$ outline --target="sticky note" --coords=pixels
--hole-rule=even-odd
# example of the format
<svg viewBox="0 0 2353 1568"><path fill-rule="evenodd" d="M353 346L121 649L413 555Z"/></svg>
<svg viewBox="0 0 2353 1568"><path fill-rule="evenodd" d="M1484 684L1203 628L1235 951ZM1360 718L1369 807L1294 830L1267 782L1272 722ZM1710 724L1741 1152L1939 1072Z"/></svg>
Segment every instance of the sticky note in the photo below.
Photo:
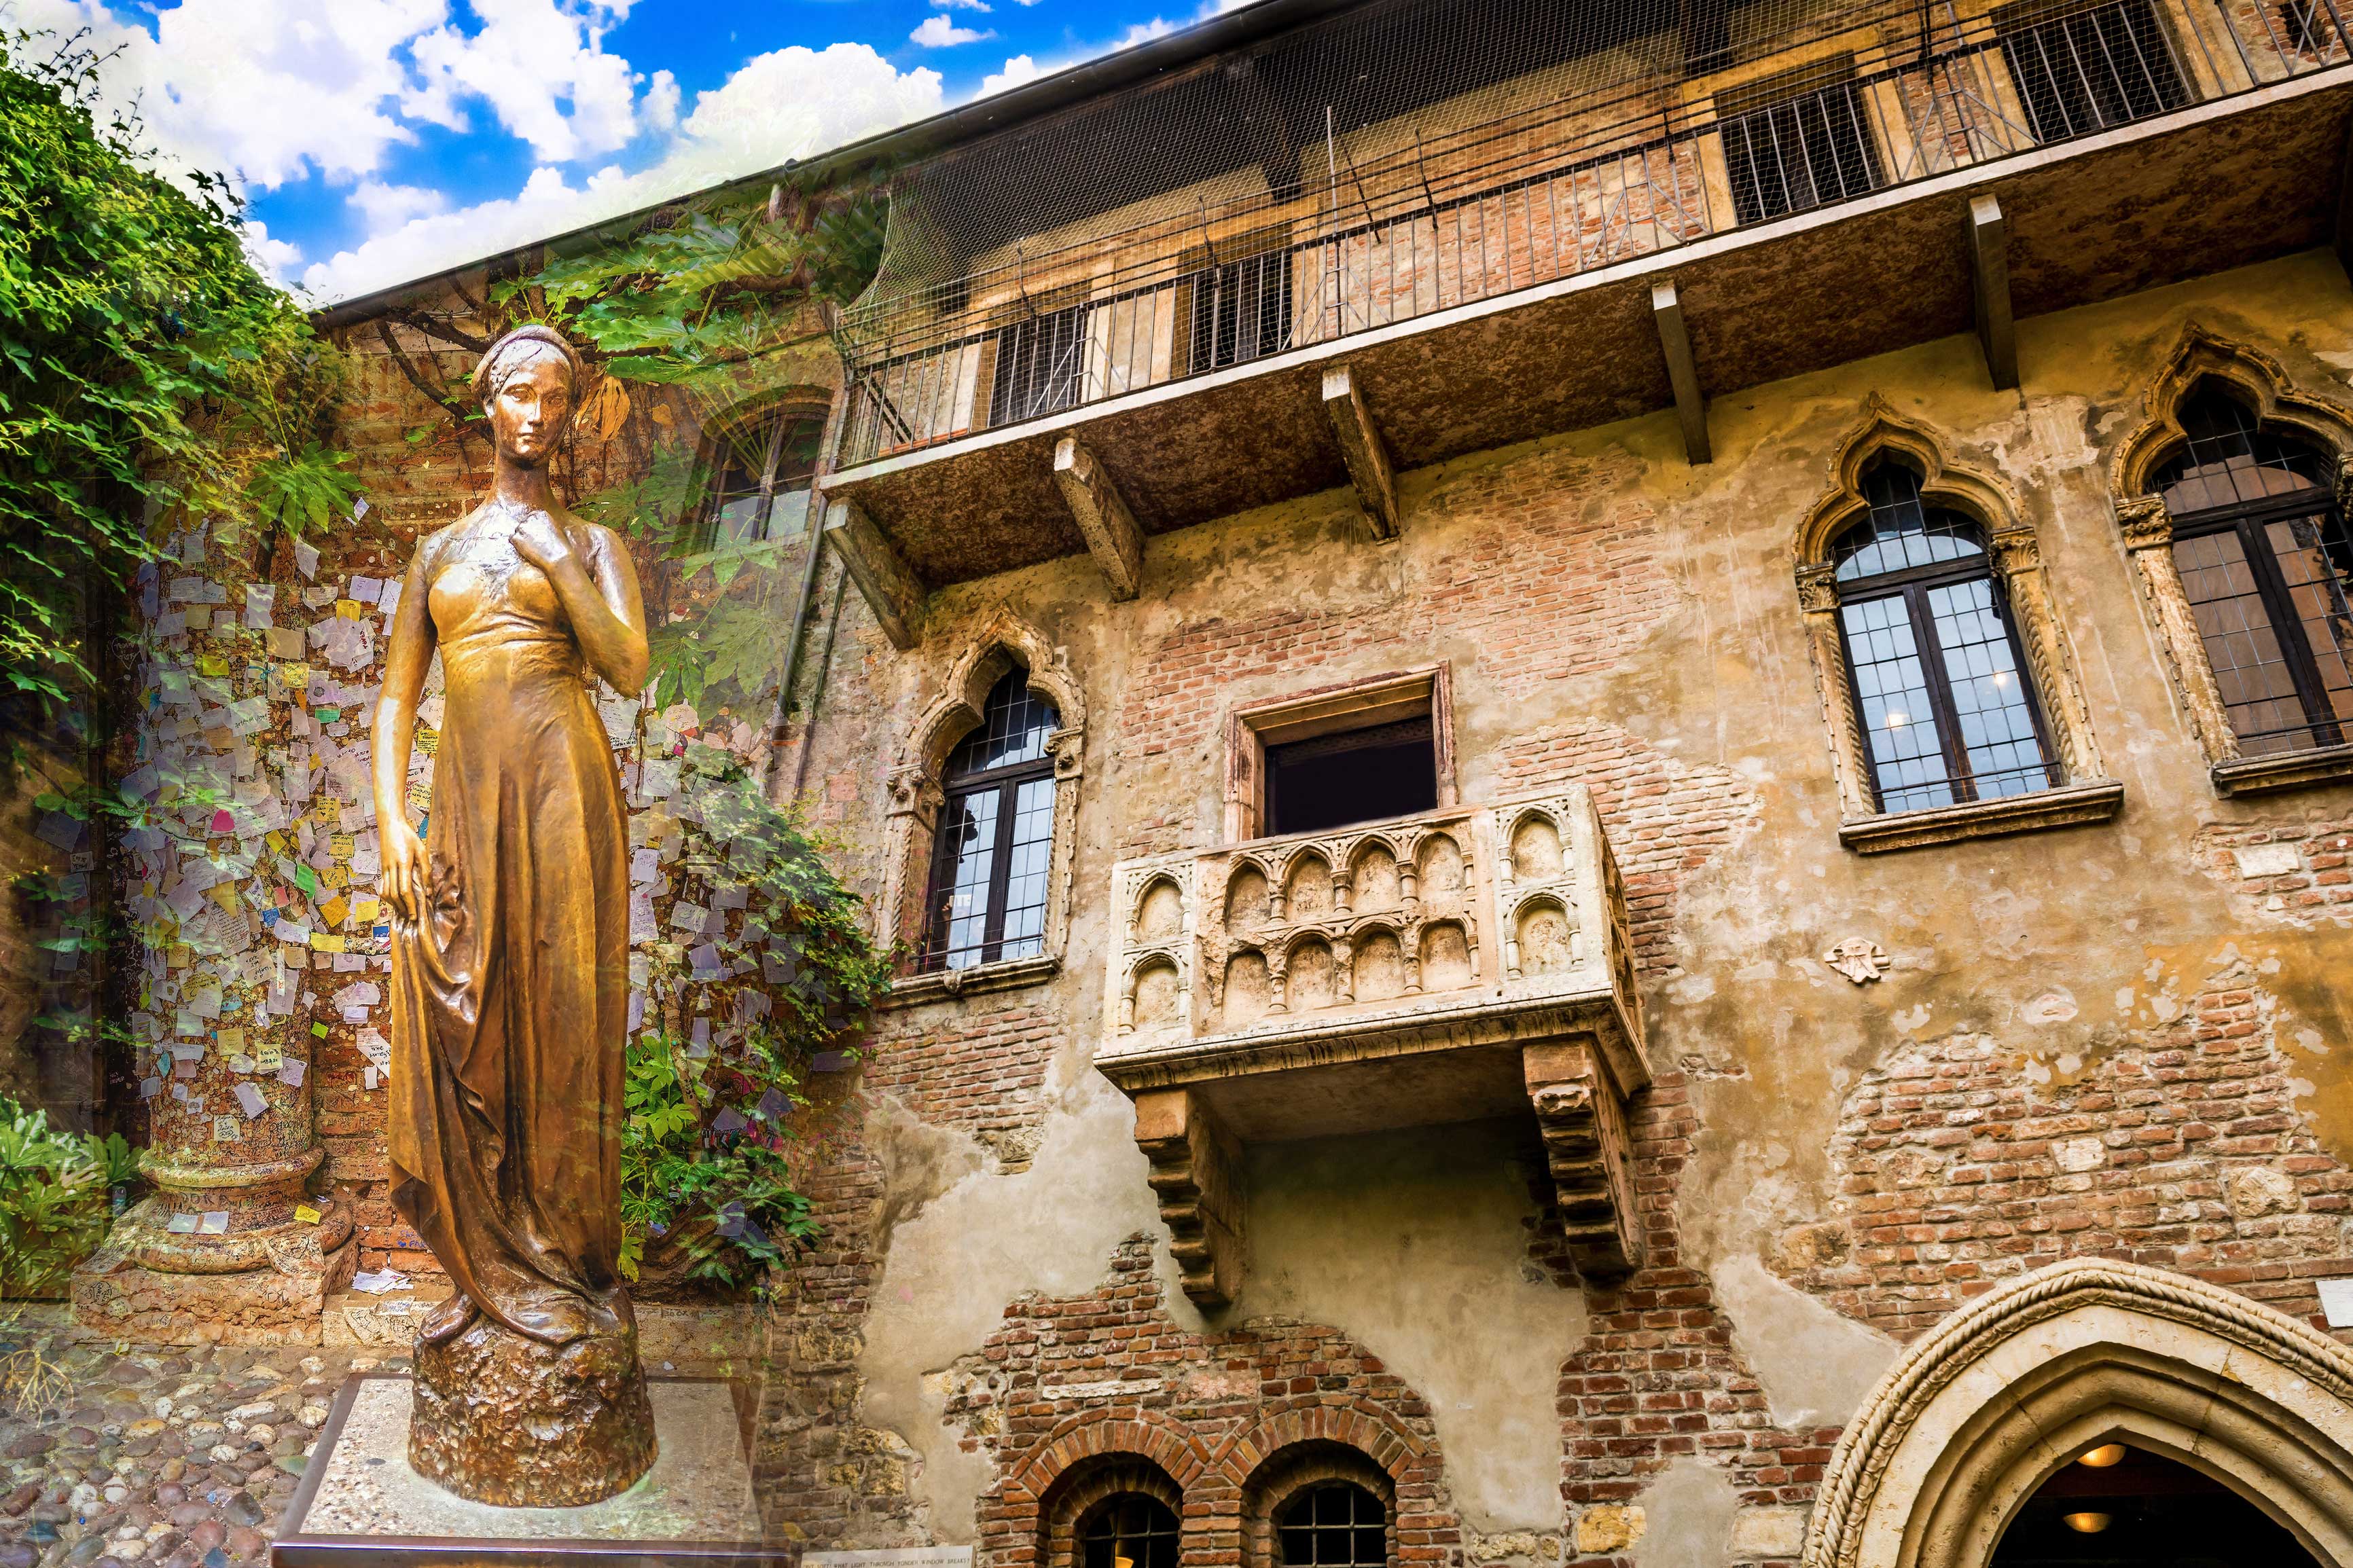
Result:
<svg viewBox="0 0 2353 1568"><path fill-rule="evenodd" d="M233 1094L249 1120L259 1118L269 1109L267 1100L258 1087L250 1082L239 1082L234 1086Z"/></svg>
<svg viewBox="0 0 2353 1568"><path fill-rule="evenodd" d="M322 1211L306 1205L301 1205L294 1209L294 1218L301 1223L314 1225L320 1223L323 1216Z"/></svg>
<svg viewBox="0 0 2353 1568"><path fill-rule="evenodd" d="M209 1211L203 1214L197 1233L205 1235L226 1235L228 1229L229 1216L228 1211Z"/></svg>

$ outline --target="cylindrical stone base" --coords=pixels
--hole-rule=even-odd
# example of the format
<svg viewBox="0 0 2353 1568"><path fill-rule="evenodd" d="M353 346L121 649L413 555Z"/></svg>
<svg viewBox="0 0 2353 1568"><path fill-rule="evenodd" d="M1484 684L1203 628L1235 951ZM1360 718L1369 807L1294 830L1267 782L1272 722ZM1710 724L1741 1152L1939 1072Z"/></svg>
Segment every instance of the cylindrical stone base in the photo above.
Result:
<svg viewBox="0 0 2353 1568"><path fill-rule="evenodd" d="M657 1448L653 1419L634 1333L590 1336L559 1347L523 1338L479 1312L465 1331L438 1344L418 1338L414 1352L414 1405L409 1439L409 1462L419 1474L471 1500L510 1507L567 1507L596 1502L628 1489L652 1466Z"/></svg>

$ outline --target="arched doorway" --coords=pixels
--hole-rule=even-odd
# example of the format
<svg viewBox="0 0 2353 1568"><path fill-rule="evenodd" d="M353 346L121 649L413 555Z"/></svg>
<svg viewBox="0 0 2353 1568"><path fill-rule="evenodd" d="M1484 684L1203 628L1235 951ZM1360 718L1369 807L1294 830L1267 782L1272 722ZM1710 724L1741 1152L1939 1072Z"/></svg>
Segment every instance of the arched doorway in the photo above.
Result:
<svg viewBox="0 0 2353 1568"><path fill-rule="evenodd" d="M2010 1282L1973 1302L1911 1348L1882 1380L1833 1450L1809 1527L1807 1568L1990 1568L2006 1531L2052 1479L2089 1451L2114 1443L2189 1468L2247 1502L2323 1565L2353 1568L2353 1353L2304 1322L2201 1280L2136 1265L2085 1258L2055 1265Z"/></svg>
<svg viewBox="0 0 2353 1568"><path fill-rule="evenodd" d="M2049 1477L2010 1520L1994 1553L1990 1568L2324 1568L2285 1528L2221 1483L2198 1469L2128 1444L2101 1445Z"/></svg>

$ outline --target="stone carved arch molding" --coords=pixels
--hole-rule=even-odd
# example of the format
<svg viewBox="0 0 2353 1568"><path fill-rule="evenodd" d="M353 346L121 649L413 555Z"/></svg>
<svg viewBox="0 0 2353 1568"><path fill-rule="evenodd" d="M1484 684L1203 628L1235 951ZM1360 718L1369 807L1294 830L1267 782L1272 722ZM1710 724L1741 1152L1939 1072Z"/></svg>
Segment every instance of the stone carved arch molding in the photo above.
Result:
<svg viewBox="0 0 2353 1568"><path fill-rule="evenodd" d="M2008 1523L2043 1481L2084 1453L2108 1441L2126 1441L2198 1468L2263 1508L2325 1562L2353 1563L2353 1352L2303 1321L2205 1281L2138 1265L2090 1258L2063 1262L2009 1281L1950 1317L1890 1368L1841 1435L1819 1488L1802 1561L1808 1568L1984 1568Z"/></svg>
<svg viewBox="0 0 2353 1568"><path fill-rule="evenodd" d="M1028 683L1053 701L1061 722L1047 742L1054 762L1054 819L1042 952L1035 955L963 970L904 975L894 985L888 1005L902 1006L1040 982L1059 972L1066 947L1087 708L1084 693L1061 650L1027 621L1002 607L989 614L970 636L942 681L940 693L918 714L886 779L885 882L881 905L884 936L911 953L921 946L934 834L944 800L944 771L955 746L979 723L988 693L1012 667L1023 668Z"/></svg>
<svg viewBox="0 0 2353 1568"><path fill-rule="evenodd" d="M2339 778L2353 773L2353 756L2288 756L2248 768L2243 760L2174 559L2172 523L2161 497L2151 492L2156 471L2186 439L2178 411L2193 388L2205 380L2220 383L2254 410L2260 423L2287 432L2336 457L2336 497L2340 509L2353 513L2353 408L2298 386L2277 359L2256 346L2227 339L2193 321L2143 395L2143 417L2118 447L2108 471L2111 506L2158 636L2176 692L2221 794L2250 793Z"/></svg>
<svg viewBox="0 0 2353 1568"><path fill-rule="evenodd" d="M1854 849L1869 852L2106 818L2121 807L2122 785L2106 778L2074 659L2059 625L2036 536L2013 489L1997 473L1965 463L1939 431L1898 413L1874 393L1859 421L1832 450L1822 492L1800 520L1793 542L1797 587L1831 747L1843 820L1841 838ZM1920 473L1923 505L1958 511L1986 530L1993 573L2000 577L2062 774L2062 786L2039 793L1894 815L1878 814L1871 790L1868 757L1841 641L1831 551L1837 538L1870 510L1862 487L1864 472L1875 460L1891 454Z"/></svg>

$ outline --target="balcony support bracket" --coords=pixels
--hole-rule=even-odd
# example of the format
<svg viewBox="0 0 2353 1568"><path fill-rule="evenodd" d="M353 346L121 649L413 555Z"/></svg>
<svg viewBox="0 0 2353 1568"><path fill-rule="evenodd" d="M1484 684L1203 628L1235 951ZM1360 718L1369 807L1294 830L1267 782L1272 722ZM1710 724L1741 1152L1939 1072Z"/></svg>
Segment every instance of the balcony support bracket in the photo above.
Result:
<svg viewBox="0 0 2353 1568"><path fill-rule="evenodd" d="M1346 364L1326 367L1322 377L1322 397L1335 431L1348 473L1375 539L1386 541L1398 536L1400 521L1391 455Z"/></svg>
<svg viewBox="0 0 2353 1568"><path fill-rule="evenodd" d="M2020 382L2008 266L2006 221L1995 195L1983 194L1971 197L1968 226L1970 258L1974 287L1976 327L1994 386L1998 390L2016 389Z"/></svg>
<svg viewBox="0 0 2353 1568"><path fill-rule="evenodd" d="M1229 1306L1239 1294L1243 1281L1243 1179L1240 1146L1199 1097L1187 1087L1143 1090L1134 1095L1137 1143L1150 1163L1149 1181L1156 1194L1160 1215L1171 1232L1171 1253L1179 1265L1185 1294L1202 1308Z"/></svg>
<svg viewBox="0 0 2353 1568"><path fill-rule="evenodd" d="M1652 308L1690 465L1697 466L1710 463L1712 456L1705 415L1705 406L1676 286L1672 279L1653 286L1651 292Z"/></svg>
<svg viewBox="0 0 2353 1568"><path fill-rule="evenodd" d="M1108 582L1113 600L1133 600L1140 595L1144 548L1142 531L1111 478L1093 454L1073 436L1065 436L1057 443L1053 461L1054 479L1094 558Z"/></svg>
<svg viewBox="0 0 2353 1568"><path fill-rule="evenodd" d="M1615 1279L1641 1266L1641 1227L1635 1208L1624 1100L1592 1036L1528 1046L1523 1051L1524 1074L1546 1149L1567 1243L1581 1274L1590 1279Z"/></svg>
<svg viewBox="0 0 2353 1568"><path fill-rule="evenodd" d="M831 542L890 642L902 652L912 649L920 639L926 592L922 582L854 498L833 498L826 509L824 538Z"/></svg>

